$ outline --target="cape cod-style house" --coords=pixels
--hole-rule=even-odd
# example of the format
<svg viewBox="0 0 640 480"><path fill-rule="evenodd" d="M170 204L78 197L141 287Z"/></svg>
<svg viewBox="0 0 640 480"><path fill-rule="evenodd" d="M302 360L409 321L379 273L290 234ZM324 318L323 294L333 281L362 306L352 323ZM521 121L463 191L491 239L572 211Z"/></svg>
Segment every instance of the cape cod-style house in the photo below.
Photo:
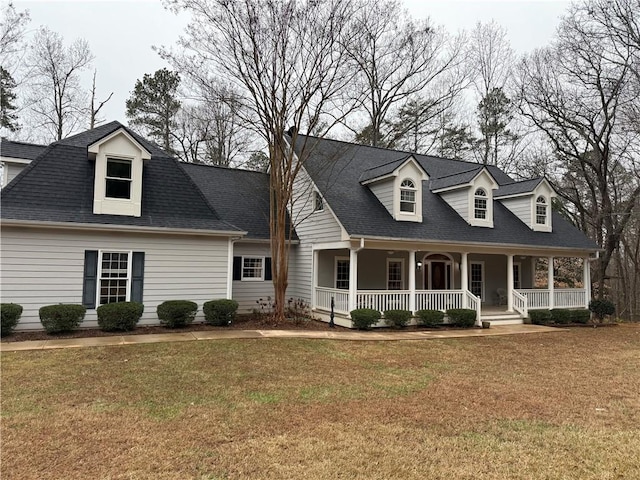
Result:
<svg viewBox="0 0 640 480"><path fill-rule="evenodd" d="M333 300L337 324L351 326L348 311L360 307L406 310L464 308L476 309L478 321L521 322L531 308L586 308L590 299L590 260L597 256L598 246L551 209L554 189L542 178L517 182L495 167L294 134L292 146L303 163L290 213L295 230L291 248L288 297L306 300L317 317L328 320ZM268 216L269 189L268 174L180 162L116 121L46 146L34 146L33 158L23 158L26 167L2 189L2 233L1 252L2 302L20 303L25 308L17 329L39 329L38 308L52 303L82 303L88 308L83 326L96 326L95 307L108 302L136 300L146 305L142 323L157 323L156 305L168 299L189 299L200 304L215 298L235 298L244 314L255 308L257 299L272 295ZM534 273L536 258L572 257L582 259L584 288L554 289L554 269L549 267L547 288L535 288ZM1 155L6 151L26 151L27 147L3 140Z"/></svg>

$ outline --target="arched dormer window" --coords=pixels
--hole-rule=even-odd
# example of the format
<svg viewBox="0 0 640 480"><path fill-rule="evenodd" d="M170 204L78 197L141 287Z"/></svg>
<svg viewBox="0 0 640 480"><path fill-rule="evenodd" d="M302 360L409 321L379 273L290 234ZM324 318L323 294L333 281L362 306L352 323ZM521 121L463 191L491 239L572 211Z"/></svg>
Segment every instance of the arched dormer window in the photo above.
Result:
<svg viewBox="0 0 640 480"><path fill-rule="evenodd" d="M414 181L410 179L406 179L401 182L400 188L400 212L404 213L408 213L415 214L416 210L416 189Z"/></svg>
<svg viewBox="0 0 640 480"><path fill-rule="evenodd" d="M487 219L487 194L485 190L479 187L475 192L474 199L474 218L477 219L483 220Z"/></svg>
<svg viewBox="0 0 640 480"><path fill-rule="evenodd" d="M544 196L538 196L536 200L536 217L535 215L537 225L547 225L548 207L547 202Z"/></svg>

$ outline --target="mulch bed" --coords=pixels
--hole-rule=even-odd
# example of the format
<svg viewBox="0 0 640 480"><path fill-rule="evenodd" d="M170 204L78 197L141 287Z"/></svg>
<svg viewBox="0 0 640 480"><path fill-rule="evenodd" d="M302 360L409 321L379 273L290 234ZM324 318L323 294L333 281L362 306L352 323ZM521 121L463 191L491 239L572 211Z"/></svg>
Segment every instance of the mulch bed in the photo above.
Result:
<svg viewBox="0 0 640 480"><path fill-rule="evenodd" d="M292 321L286 321L275 325L272 321L249 316L237 318L231 325L222 327L214 326L203 323L195 323L182 328L169 328L161 326L151 326L143 325L136 327L133 331L123 332L105 332L97 328L89 328L58 334L48 334L43 331L19 331L1 339L2 342L14 342L38 340L68 339L73 338L102 337L113 336L192 332L199 331L208 331L236 329L241 330L261 330L276 329L299 330L327 331L332 330L328 324L317 320L309 320L296 322ZM351 330L344 327L337 326L333 330Z"/></svg>

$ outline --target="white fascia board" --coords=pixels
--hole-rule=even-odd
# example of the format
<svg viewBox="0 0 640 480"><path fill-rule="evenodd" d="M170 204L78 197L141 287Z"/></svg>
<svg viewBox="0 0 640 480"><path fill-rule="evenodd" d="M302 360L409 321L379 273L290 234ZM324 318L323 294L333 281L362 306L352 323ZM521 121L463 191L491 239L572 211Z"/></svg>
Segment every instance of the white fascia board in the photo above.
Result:
<svg viewBox="0 0 640 480"><path fill-rule="evenodd" d="M514 198L529 196L533 195L535 191L531 191L529 192L525 192L514 194L502 195L500 196L494 195L494 199L496 200L500 200Z"/></svg>
<svg viewBox="0 0 640 480"><path fill-rule="evenodd" d="M136 233L158 233L188 235L222 236L229 237L244 237L249 232L243 231L221 230L205 230L181 228L148 227L142 226L106 224L77 223L65 222L54 222L25 220L3 219L0 222L1 227L9 227L13 226L18 227L47 228L58 228L74 230L113 231Z"/></svg>
<svg viewBox="0 0 640 480"><path fill-rule="evenodd" d="M472 182L467 182L469 183L460 184L442 188L433 190L431 190L432 193L436 193L438 194L460 189L465 188L469 188L472 186Z"/></svg>
<svg viewBox="0 0 640 480"><path fill-rule="evenodd" d="M123 127L118 128L118 129L88 146L88 152L98 154L100 145L106 142L119 135L123 135L134 145L139 148L142 154L141 156L143 160L149 160L151 157L151 152L150 152L127 132Z"/></svg>
<svg viewBox="0 0 640 480"><path fill-rule="evenodd" d="M25 158L10 157L0 156L0 161L2 162L18 164L29 164L34 160L24 159Z"/></svg>

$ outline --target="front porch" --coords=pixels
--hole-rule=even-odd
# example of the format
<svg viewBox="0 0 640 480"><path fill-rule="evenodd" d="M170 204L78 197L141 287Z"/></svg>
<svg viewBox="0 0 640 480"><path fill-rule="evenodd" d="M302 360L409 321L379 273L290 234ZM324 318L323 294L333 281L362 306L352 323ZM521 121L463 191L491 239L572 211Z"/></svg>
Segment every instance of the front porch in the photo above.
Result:
<svg viewBox="0 0 640 480"><path fill-rule="evenodd" d="M381 311L399 309L414 312L424 309L445 310L456 308L468 308L476 311L476 322L479 326L484 319L498 323L522 323L529 310L560 308L588 308L590 293L589 288L556 288L553 267L547 271L547 288L535 288L535 261L540 255L498 254L443 251L365 249L360 247L345 249L318 249L314 251L314 282L312 294L312 308L322 316L332 311L338 316L348 320L350 311L359 308L371 308ZM589 260L587 256L583 260L582 285L590 285ZM550 266L554 265L554 257L546 257Z"/></svg>

